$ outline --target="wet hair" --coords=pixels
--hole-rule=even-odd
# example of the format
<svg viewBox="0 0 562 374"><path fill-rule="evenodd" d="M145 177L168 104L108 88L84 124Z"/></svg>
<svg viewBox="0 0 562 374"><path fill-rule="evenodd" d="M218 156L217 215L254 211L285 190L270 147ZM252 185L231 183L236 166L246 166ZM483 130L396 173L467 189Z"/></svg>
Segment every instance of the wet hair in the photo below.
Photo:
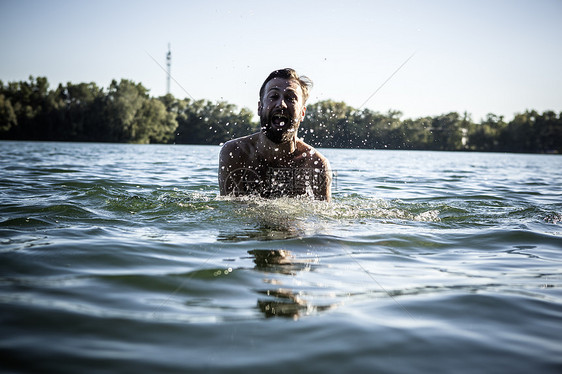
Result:
<svg viewBox="0 0 562 374"><path fill-rule="evenodd" d="M290 80L290 79L294 80L298 82L301 88L303 95L303 100L305 104L309 96L309 91L312 87L313 83L311 79L305 76L299 76L295 70L291 68L286 68L273 71L266 79L262 85L259 92L260 96L260 100L262 100L266 84L271 80L275 78L280 78Z"/></svg>

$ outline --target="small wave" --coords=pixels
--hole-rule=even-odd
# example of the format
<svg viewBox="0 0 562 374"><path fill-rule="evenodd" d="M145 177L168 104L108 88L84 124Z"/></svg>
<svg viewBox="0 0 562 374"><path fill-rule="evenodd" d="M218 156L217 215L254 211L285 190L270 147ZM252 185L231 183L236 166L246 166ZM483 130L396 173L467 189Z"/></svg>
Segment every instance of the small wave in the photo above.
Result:
<svg viewBox="0 0 562 374"><path fill-rule="evenodd" d="M160 212L174 210L174 209L191 210L195 211L213 209L214 195L210 196L209 194L193 192L169 191L142 191L138 193L131 193L129 192L119 196L113 196L107 199L106 203L109 208L113 210L136 213Z"/></svg>
<svg viewBox="0 0 562 374"><path fill-rule="evenodd" d="M283 223L287 221L316 219L337 220L352 220L369 218L376 219L393 219L413 221L439 221L439 210L431 209L419 212L416 204L409 205L402 203L398 204L391 201L354 196L350 198L336 199L332 202L313 200L307 197L267 199L256 197L226 198L245 204L244 209L239 210L240 215L261 218L265 221L269 221Z"/></svg>
<svg viewBox="0 0 562 374"><path fill-rule="evenodd" d="M149 190L142 188L138 191L112 192L107 198L105 208L113 214L122 215L136 214L141 220L147 219L153 222L167 222L163 229L170 230L169 222L175 222L178 229L186 229L187 225L200 225L207 228L215 228L219 230L219 240L233 241L253 239L260 240L285 239L332 232L342 227L358 223L366 224L376 222L389 223L404 222L439 222L440 211L432 205L371 198L356 194L335 197L332 202L315 200L308 197L284 197L269 199L253 196L232 197L228 196L217 196L217 190L201 191L192 191L164 189Z"/></svg>
<svg viewBox="0 0 562 374"><path fill-rule="evenodd" d="M417 204L369 198L358 195L339 197L330 202L314 200L307 197L284 197L273 199L266 199L258 197L221 197L217 199L231 206L231 215L223 218L233 223L244 222L255 225L257 232L252 233L245 230L243 235L255 238L272 239L280 238L303 237L323 232L328 233L343 226L353 225L358 222L365 224L371 222L438 222L440 211L431 207L421 207ZM232 235L226 235L230 240Z"/></svg>
<svg viewBox="0 0 562 374"><path fill-rule="evenodd" d="M34 217L17 217L13 218L9 218L0 222L0 227L15 227L22 228L26 227L28 228L33 227L37 227L52 226L54 223L42 218Z"/></svg>

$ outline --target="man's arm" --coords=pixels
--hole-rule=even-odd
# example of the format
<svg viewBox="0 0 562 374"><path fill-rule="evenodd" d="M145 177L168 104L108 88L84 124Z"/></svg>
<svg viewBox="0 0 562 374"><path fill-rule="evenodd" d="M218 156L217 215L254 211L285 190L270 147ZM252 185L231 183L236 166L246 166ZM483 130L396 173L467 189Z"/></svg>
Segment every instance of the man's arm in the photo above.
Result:
<svg viewBox="0 0 562 374"><path fill-rule="evenodd" d="M260 179L255 170L248 166L249 162L247 151L249 138L239 138L225 143L219 154L219 170L218 175L220 195L233 195L237 196L250 194L259 192Z"/></svg>
<svg viewBox="0 0 562 374"><path fill-rule="evenodd" d="M232 193L232 183L228 183L228 178L232 168L232 142L230 141L223 145L219 154L219 162L218 179L220 195L223 196Z"/></svg>
<svg viewBox="0 0 562 374"><path fill-rule="evenodd" d="M328 160L322 156L322 168L320 172L317 188L314 189L314 194L316 199L325 200L329 202L331 201L331 195L332 173L330 164Z"/></svg>

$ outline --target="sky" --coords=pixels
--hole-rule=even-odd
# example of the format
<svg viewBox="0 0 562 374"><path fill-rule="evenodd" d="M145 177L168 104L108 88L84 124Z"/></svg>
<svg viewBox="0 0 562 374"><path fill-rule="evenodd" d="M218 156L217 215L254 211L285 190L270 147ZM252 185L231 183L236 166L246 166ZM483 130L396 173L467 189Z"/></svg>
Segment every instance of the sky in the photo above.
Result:
<svg viewBox="0 0 562 374"><path fill-rule="evenodd" d="M166 53L171 45L171 92L175 97L225 101L256 110L259 88L269 73L278 68L291 67L312 79L314 84L308 104L323 100L342 101L355 108L366 108L384 113L399 109L405 119L467 111L476 122L490 113L504 116L506 120L528 109L562 111L562 0L479 0L309 1L305 0L276 2L236 0L151 1L63 0L0 0L0 78L4 83L27 80L30 76L47 78L52 89L60 83L93 82L106 89L113 79L129 79L148 88L152 97L166 94Z"/></svg>

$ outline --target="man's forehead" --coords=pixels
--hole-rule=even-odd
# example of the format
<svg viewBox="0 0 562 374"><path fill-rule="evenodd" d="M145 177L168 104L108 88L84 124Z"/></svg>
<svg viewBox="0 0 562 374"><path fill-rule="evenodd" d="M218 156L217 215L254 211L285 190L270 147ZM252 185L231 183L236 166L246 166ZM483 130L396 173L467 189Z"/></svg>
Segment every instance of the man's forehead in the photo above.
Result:
<svg viewBox="0 0 562 374"><path fill-rule="evenodd" d="M300 85L297 80L291 79L287 79L276 77L267 82L265 89L266 91L277 90L285 91L286 90L292 90L298 92L302 94L302 89Z"/></svg>

